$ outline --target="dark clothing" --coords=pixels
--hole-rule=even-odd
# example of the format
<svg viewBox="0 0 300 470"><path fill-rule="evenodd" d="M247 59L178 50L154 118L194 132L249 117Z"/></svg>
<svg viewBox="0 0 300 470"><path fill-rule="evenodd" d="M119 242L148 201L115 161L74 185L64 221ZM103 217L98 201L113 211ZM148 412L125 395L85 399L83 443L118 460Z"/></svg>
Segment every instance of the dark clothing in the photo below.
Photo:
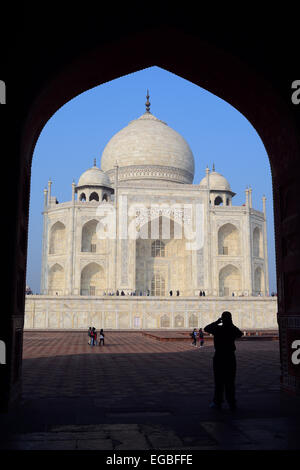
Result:
<svg viewBox="0 0 300 470"><path fill-rule="evenodd" d="M236 373L235 340L244 334L235 326L231 322L220 325L218 321L205 326L204 331L214 335L215 354L213 360L213 365L215 388L213 402L219 406L223 402L224 390L225 392L225 396L229 406L234 407L236 402L235 395L235 379Z"/></svg>
<svg viewBox="0 0 300 470"><path fill-rule="evenodd" d="M195 331L193 331L191 335L193 339L193 343L192 344L196 346L197 336L197 332Z"/></svg>
<svg viewBox="0 0 300 470"><path fill-rule="evenodd" d="M218 322L213 322L205 327L204 330L206 332L214 335L214 345L216 352L221 353L234 352L236 349L235 344L235 340L244 334L234 325L232 323L228 325L219 325Z"/></svg>
<svg viewBox="0 0 300 470"><path fill-rule="evenodd" d="M235 395L235 387L236 365L236 359L235 354L236 353L232 352L225 355L215 354L213 361L213 366L215 386L214 396L213 400L217 405L221 405L223 401L224 392L225 390L225 397L227 401L230 406L235 406L236 402Z"/></svg>
<svg viewBox="0 0 300 470"><path fill-rule="evenodd" d="M102 343L104 347L104 335L105 337L103 330L101 330L99 334L99 346L101 346L101 342Z"/></svg>

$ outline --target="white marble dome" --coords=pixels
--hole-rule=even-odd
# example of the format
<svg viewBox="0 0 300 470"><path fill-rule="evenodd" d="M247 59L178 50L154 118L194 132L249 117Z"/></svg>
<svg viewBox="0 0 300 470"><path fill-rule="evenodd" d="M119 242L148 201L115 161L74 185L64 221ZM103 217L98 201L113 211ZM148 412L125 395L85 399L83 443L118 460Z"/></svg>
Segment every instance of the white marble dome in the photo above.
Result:
<svg viewBox="0 0 300 470"><path fill-rule="evenodd" d="M209 182L210 188L211 190L224 191L230 191L231 193L231 188L229 183L227 179L221 174L220 173L213 170L209 175ZM200 186L206 186L207 184L207 178L206 176L200 181Z"/></svg>
<svg viewBox="0 0 300 470"><path fill-rule="evenodd" d="M120 180L138 180L151 179L184 183L192 183L194 176L194 159L193 154L188 144L180 134L171 128L165 123L157 118L147 110L140 118L132 121L124 128L114 135L106 146L102 154L101 165L102 170L108 173L112 182L114 179L114 167L117 163L119 170L118 174Z"/></svg>
<svg viewBox="0 0 300 470"><path fill-rule="evenodd" d="M93 166L93 167L87 170L80 176L77 187L90 186L98 186L111 187L111 183L109 177L104 171L99 168L95 166Z"/></svg>

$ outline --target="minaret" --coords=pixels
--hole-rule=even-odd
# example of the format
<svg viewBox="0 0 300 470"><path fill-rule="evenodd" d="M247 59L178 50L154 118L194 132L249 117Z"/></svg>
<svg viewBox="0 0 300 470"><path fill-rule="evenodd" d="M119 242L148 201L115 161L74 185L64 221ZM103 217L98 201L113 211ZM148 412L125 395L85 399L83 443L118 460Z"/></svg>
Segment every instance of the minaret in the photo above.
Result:
<svg viewBox="0 0 300 470"><path fill-rule="evenodd" d="M252 265L252 248L251 225L250 217L249 196L249 190L247 187L245 191L246 195L246 222L247 244L247 249L245 255L245 288L248 290L250 297L253 293L253 288Z"/></svg>
<svg viewBox="0 0 300 470"><path fill-rule="evenodd" d="M51 187L52 183L50 178L49 177L48 186L48 206L50 205L51 199Z"/></svg>
<svg viewBox="0 0 300 470"><path fill-rule="evenodd" d="M265 276L265 295L269 295L269 282L268 261L267 240L267 236L266 215L266 198L264 194L262 199L263 205L264 222L263 227L263 242L264 256Z"/></svg>
<svg viewBox="0 0 300 470"><path fill-rule="evenodd" d="M48 218L49 196L49 189L47 191L46 187L43 192L44 192L44 199L43 222L43 229L42 248L42 252L41 275L41 281L40 290L41 294L46 294L47 284L47 262L48 240ZM51 188L51 181L48 182L48 189Z"/></svg>
<svg viewBox="0 0 300 470"><path fill-rule="evenodd" d="M249 187L249 208L252 208L252 189L253 188Z"/></svg>
<svg viewBox="0 0 300 470"><path fill-rule="evenodd" d="M73 179L72 186L72 202L73 206L75 202L75 189L76 185Z"/></svg>
<svg viewBox="0 0 300 470"><path fill-rule="evenodd" d="M249 190L247 187L245 191L246 196L246 200L245 203L247 210L249 207Z"/></svg>

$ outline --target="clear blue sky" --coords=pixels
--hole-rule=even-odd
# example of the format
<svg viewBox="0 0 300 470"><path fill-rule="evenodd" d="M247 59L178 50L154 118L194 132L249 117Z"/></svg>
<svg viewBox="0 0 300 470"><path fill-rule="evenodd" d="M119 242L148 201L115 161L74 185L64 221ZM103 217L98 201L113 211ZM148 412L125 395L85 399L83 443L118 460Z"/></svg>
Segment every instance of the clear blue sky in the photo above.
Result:
<svg viewBox="0 0 300 470"><path fill-rule="evenodd" d="M89 90L70 101L53 115L42 131L35 148L32 166L27 272L27 283L36 294L40 291L40 274L41 268L43 191L50 177L52 181L52 193L60 202L71 201L71 185L74 178L76 184L81 174L92 165L95 157L99 167L104 147L113 135L145 112L146 92L148 87L150 94L151 112L183 136L192 149L195 160L195 173L194 184L198 184L205 174L205 168L215 163L216 170L226 177L236 195L233 199L233 205L242 205L245 201L245 190L247 186L252 186L253 204L254 209L262 210L262 195L266 194L270 292L276 290L273 205L270 167L268 157L262 141L255 130L245 117L229 104L214 95L182 78L157 67L153 67L125 76Z"/></svg>

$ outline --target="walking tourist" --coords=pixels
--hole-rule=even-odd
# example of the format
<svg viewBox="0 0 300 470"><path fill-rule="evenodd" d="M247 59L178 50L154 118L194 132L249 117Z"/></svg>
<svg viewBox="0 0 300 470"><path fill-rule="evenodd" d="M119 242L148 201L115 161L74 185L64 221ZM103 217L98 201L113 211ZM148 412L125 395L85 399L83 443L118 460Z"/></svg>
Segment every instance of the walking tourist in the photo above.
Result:
<svg viewBox="0 0 300 470"><path fill-rule="evenodd" d="M196 347L197 335L197 331L195 327L193 331L191 334L191 335L193 339L192 345Z"/></svg>
<svg viewBox="0 0 300 470"><path fill-rule="evenodd" d="M97 343L97 332L95 328L93 338L93 345L95 345L96 347Z"/></svg>
<svg viewBox="0 0 300 470"><path fill-rule="evenodd" d="M224 390L226 399L231 410L235 410L236 408L235 386L236 366L236 360L235 353L236 347L234 341L244 335L233 323L231 313L227 311L222 313L221 318L205 327L204 331L210 334L214 335L214 341L215 353L213 359L213 367L215 387L213 401L210 405L211 408L221 409L223 400Z"/></svg>
<svg viewBox="0 0 300 470"><path fill-rule="evenodd" d="M91 331L91 341L90 345L93 346L94 346L94 339L95 331L95 327L93 327Z"/></svg>
<svg viewBox="0 0 300 470"><path fill-rule="evenodd" d="M204 334L202 328L200 328L198 333L199 341L199 347L203 347L204 343Z"/></svg>
<svg viewBox="0 0 300 470"><path fill-rule="evenodd" d="M104 347L104 334L103 329L101 329L99 335L99 346L101 346L101 342Z"/></svg>
<svg viewBox="0 0 300 470"><path fill-rule="evenodd" d="M92 328L90 327L89 326L88 332L88 336L89 338L88 343L90 346L91 340L91 332Z"/></svg>

